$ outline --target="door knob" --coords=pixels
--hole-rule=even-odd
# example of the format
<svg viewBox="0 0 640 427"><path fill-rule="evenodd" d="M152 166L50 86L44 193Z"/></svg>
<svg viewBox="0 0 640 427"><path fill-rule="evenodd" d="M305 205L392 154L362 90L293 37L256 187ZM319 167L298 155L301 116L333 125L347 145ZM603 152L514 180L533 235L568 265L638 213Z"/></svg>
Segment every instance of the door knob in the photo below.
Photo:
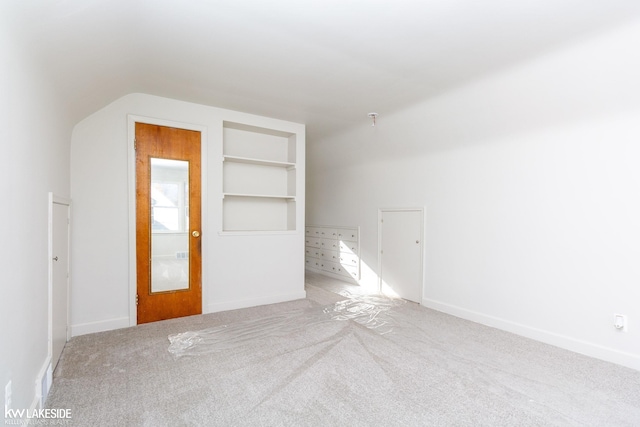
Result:
<svg viewBox="0 0 640 427"><path fill-rule="evenodd" d="M192 236L197 238L198 237L200 236L200 232L196 230L195 229L192 233Z"/></svg>
<svg viewBox="0 0 640 427"><path fill-rule="evenodd" d="M58 261L58 256L57 256L53 258L54 261Z"/></svg>

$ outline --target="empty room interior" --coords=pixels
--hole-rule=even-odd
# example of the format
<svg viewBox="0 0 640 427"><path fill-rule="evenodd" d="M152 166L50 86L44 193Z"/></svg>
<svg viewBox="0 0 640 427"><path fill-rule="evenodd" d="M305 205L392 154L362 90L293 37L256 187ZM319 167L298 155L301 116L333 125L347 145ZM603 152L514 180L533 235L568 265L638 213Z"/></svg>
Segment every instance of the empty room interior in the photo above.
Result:
<svg viewBox="0 0 640 427"><path fill-rule="evenodd" d="M3 0L0 5L0 79L3 206L1 210L0 379L6 425L31 422L72 425L297 425L640 426L640 3L636 0L441 1L143 0Z"/></svg>

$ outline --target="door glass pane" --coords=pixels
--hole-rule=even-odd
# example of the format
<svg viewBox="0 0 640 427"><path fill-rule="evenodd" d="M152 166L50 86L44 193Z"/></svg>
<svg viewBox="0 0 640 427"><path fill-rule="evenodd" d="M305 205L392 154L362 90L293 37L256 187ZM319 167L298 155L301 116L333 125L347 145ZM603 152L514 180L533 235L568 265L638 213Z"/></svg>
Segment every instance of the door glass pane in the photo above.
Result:
<svg viewBox="0 0 640 427"><path fill-rule="evenodd" d="M185 161L151 158L151 288L151 292L164 292L185 289L189 289L189 223L188 219L189 187L189 163Z"/></svg>

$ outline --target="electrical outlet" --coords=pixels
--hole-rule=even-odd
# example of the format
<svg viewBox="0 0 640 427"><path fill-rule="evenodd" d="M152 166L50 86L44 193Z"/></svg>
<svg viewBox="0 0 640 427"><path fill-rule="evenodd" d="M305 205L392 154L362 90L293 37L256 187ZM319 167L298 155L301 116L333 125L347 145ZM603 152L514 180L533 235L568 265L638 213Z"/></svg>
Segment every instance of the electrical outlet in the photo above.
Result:
<svg viewBox="0 0 640 427"><path fill-rule="evenodd" d="M7 409L11 409L12 407L12 382L11 380L6 384L5 389L5 410Z"/></svg>
<svg viewBox="0 0 640 427"><path fill-rule="evenodd" d="M616 330L623 332L627 332L627 316L622 314L614 314L614 323L613 325Z"/></svg>

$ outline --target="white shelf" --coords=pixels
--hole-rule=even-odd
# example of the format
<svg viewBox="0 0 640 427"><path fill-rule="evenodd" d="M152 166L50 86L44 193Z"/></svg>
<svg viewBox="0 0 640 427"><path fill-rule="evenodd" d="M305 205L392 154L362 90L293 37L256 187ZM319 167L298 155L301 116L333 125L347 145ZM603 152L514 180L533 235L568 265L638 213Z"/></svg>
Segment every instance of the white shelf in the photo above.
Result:
<svg viewBox="0 0 640 427"><path fill-rule="evenodd" d="M273 231L255 230L243 230L239 231L222 231L218 232L218 236L245 236L266 235L296 235L298 231L292 230L277 230Z"/></svg>
<svg viewBox="0 0 640 427"><path fill-rule="evenodd" d="M223 193L223 198L228 197L236 197L259 198L273 198L280 199L295 200L295 196L275 195L254 194L234 193Z"/></svg>
<svg viewBox="0 0 640 427"><path fill-rule="evenodd" d="M288 168L295 168L295 163L274 161L268 160L251 158L235 156L231 156L225 155L222 160L229 162L250 164L259 165L279 167Z"/></svg>

